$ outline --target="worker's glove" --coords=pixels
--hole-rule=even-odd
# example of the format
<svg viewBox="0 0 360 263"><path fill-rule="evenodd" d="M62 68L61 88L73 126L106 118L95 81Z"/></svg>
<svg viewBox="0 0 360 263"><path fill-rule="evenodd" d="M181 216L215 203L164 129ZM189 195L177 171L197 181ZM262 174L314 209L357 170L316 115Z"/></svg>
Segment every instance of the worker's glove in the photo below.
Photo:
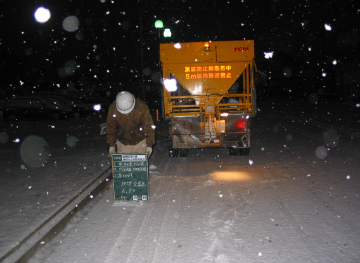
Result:
<svg viewBox="0 0 360 263"><path fill-rule="evenodd" d="M114 155L116 153L116 149L115 146L110 146L109 149L109 154L111 158L113 153Z"/></svg>
<svg viewBox="0 0 360 263"><path fill-rule="evenodd" d="M149 159L152 152L152 147L148 147L147 146L146 151L147 156Z"/></svg>

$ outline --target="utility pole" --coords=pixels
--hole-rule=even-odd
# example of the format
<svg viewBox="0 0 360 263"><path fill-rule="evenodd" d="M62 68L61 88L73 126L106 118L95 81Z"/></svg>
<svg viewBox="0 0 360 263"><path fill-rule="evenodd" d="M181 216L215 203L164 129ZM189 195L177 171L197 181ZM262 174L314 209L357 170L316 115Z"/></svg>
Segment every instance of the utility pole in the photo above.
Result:
<svg viewBox="0 0 360 263"><path fill-rule="evenodd" d="M143 45L143 39L142 34L143 36L142 29L142 11L141 0L139 0L140 19L140 46L141 64L141 86L142 84L141 89L141 96L143 101L145 101L145 93L146 95L145 87L144 70L144 62Z"/></svg>

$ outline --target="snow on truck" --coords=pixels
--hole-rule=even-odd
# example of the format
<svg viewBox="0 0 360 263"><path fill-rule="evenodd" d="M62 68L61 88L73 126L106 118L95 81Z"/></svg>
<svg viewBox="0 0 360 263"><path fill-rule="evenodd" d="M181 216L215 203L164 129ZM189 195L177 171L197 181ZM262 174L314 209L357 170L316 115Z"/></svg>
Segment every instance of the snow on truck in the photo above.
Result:
<svg viewBox="0 0 360 263"><path fill-rule="evenodd" d="M169 138L169 155L173 157L179 156L187 157L189 149L194 148L221 147L228 147L230 155L248 155L250 146L250 119L256 115L256 96L254 82L254 76L256 72L256 66L254 60L254 40L245 40L243 41L223 41L203 42L175 43L160 44L160 56L163 78L163 117L168 120Z"/></svg>

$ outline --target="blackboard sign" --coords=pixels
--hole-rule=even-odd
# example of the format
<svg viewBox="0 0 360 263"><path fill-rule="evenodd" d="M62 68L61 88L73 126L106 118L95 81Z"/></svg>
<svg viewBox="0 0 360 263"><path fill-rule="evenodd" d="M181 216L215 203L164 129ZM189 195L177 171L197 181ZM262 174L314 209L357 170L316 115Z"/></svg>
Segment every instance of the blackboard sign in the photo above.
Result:
<svg viewBox="0 0 360 263"><path fill-rule="evenodd" d="M148 163L147 154L113 154L112 157L113 181L114 183L114 200L129 201L133 200L138 201L144 201L148 200L149 195L148 188Z"/></svg>

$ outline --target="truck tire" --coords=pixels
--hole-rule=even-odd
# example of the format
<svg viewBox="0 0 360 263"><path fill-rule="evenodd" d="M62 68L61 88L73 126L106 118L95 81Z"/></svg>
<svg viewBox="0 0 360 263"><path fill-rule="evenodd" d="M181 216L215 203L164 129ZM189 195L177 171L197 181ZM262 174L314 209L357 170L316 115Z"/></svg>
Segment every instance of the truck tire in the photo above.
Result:
<svg viewBox="0 0 360 263"><path fill-rule="evenodd" d="M247 148L243 148L239 149L239 154L242 155L249 155L249 150L251 149Z"/></svg>
<svg viewBox="0 0 360 263"><path fill-rule="evenodd" d="M239 154L239 152L237 148L234 148L230 147L229 150L229 155L230 155L234 156Z"/></svg>
<svg viewBox="0 0 360 263"><path fill-rule="evenodd" d="M181 157L188 157L188 155L189 149L179 149L180 158Z"/></svg>
<svg viewBox="0 0 360 263"><path fill-rule="evenodd" d="M178 151L179 153L178 149L174 149L173 148L169 149L169 156L172 157L177 157L178 155Z"/></svg>

